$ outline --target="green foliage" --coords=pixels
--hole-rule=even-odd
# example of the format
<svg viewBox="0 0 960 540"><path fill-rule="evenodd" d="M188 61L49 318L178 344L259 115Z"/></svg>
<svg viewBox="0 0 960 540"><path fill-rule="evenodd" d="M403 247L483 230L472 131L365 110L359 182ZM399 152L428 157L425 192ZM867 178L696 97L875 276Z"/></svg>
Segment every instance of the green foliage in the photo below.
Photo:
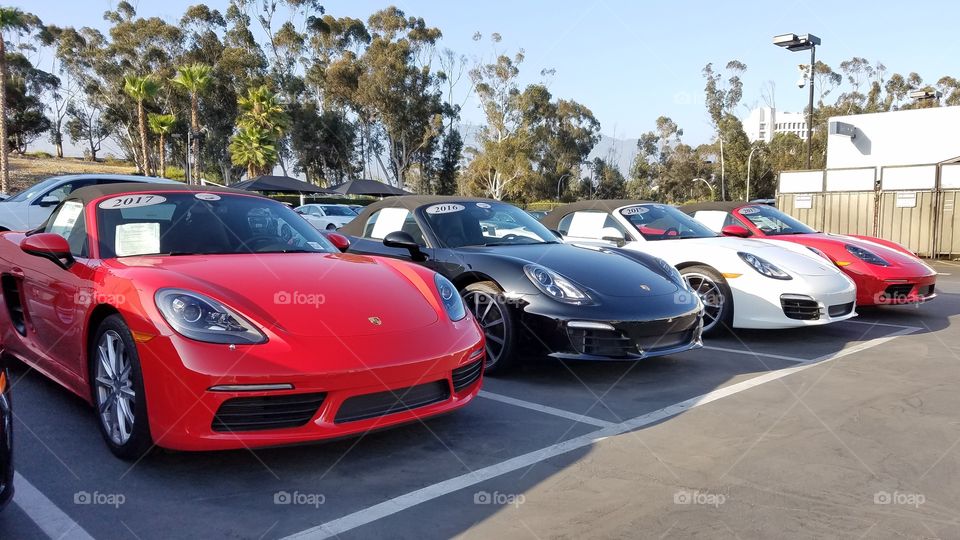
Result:
<svg viewBox="0 0 960 540"><path fill-rule="evenodd" d="M270 170L277 159L277 153L272 134L259 126L241 127L231 140L229 149L233 164L246 167L248 178L253 178Z"/></svg>

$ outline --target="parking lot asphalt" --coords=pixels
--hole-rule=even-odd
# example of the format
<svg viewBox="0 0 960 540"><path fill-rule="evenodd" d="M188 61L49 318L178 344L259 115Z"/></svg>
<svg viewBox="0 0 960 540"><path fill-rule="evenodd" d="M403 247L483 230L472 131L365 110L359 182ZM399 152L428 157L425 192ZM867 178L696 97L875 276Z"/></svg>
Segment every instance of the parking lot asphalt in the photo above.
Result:
<svg viewBox="0 0 960 540"><path fill-rule="evenodd" d="M705 349L632 363L563 363L535 359L508 377L487 379L482 396L460 412L419 424L330 443L267 450L206 453L155 452L134 465L115 459L102 442L88 406L22 365L13 372L18 496L0 516L0 538L369 538L437 538L461 535L470 538L683 537L701 535L716 538L823 537L960 537L960 420L960 335L950 324L960 321L960 263L937 262L939 299L922 306L860 310L860 317L828 326L780 331L746 332L707 341Z"/></svg>

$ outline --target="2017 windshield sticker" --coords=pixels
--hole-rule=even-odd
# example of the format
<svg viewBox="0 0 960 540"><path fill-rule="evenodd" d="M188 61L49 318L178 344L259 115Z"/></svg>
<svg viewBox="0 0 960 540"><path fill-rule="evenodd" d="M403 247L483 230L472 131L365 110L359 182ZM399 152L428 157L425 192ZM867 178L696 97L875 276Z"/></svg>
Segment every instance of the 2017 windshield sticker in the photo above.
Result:
<svg viewBox="0 0 960 540"><path fill-rule="evenodd" d="M442 204L436 204L431 206L426 209L426 213L430 215L434 215L452 213L460 212L465 210L465 206L459 204L446 203Z"/></svg>
<svg viewBox="0 0 960 540"><path fill-rule="evenodd" d="M621 212L622 215L627 216L643 214L649 211L647 208L640 206L636 206L634 207L624 208Z"/></svg>
<svg viewBox="0 0 960 540"><path fill-rule="evenodd" d="M759 213L759 210L755 207L751 207L747 206L749 207L744 207L739 210L740 215L747 215Z"/></svg>
<svg viewBox="0 0 960 540"><path fill-rule="evenodd" d="M166 201L166 197L150 194L137 194L133 195L127 195L110 198L103 201L97 206L101 209L111 210L151 206L160 204Z"/></svg>

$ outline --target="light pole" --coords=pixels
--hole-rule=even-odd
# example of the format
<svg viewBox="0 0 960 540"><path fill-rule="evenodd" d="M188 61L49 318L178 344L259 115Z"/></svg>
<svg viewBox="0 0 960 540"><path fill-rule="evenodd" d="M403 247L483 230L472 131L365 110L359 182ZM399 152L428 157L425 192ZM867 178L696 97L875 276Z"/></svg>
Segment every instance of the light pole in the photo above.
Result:
<svg viewBox="0 0 960 540"><path fill-rule="evenodd" d="M815 54L816 46L821 44L820 38L811 34L806 34L799 36L795 34L783 34L773 37L773 43L792 52L810 50L810 63L808 71L809 86L808 113L806 136L807 151L806 158L806 169L811 169L813 118L814 94Z"/></svg>
<svg viewBox="0 0 960 540"><path fill-rule="evenodd" d="M753 145L748 156L746 186L746 196L745 201L749 202L750 198L750 192L751 170L751 164L752 156L755 150L759 149L759 146Z"/></svg>
<svg viewBox="0 0 960 540"><path fill-rule="evenodd" d="M699 181L705 183L710 190L712 199L715 200L715 191L713 186L707 180L698 177L693 179L694 182Z"/></svg>
<svg viewBox="0 0 960 540"><path fill-rule="evenodd" d="M724 150L723 148L724 142L722 135L717 134L720 142L720 150L721 172L721 199L725 201L725 173Z"/></svg>
<svg viewBox="0 0 960 540"><path fill-rule="evenodd" d="M560 202L561 198L561 186L564 179L569 177L572 176L572 173L567 173L563 175L562 175L558 181L557 188L557 201Z"/></svg>

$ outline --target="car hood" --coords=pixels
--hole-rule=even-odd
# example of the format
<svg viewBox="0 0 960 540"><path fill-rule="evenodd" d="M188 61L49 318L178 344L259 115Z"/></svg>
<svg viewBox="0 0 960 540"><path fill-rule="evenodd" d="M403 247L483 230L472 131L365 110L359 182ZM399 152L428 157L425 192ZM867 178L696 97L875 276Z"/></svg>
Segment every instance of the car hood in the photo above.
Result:
<svg viewBox="0 0 960 540"><path fill-rule="evenodd" d="M435 284L427 282L413 269L402 262L349 254L314 254L209 255L133 257L112 260L110 264L136 281L196 291L221 301L261 326L302 336L356 336L408 331L433 324L438 321L440 306L434 295ZM379 326L371 318L379 319Z"/></svg>
<svg viewBox="0 0 960 540"><path fill-rule="evenodd" d="M827 261L803 247L798 246L798 249L791 249L779 243L774 243L758 239L747 239L732 237L711 237L703 238L676 240L661 240L656 243L670 242L691 252L708 254L712 251L719 250L749 253L762 258L784 270L790 273L802 276L815 276L832 275L839 272Z"/></svg>
<svg viewBox="0 0 960 540"><path fill-rule="evenodd" d="M624 256L605 250L560 243L562 244L509 245L490 247L478 247L460 248L465 252L477 255L486 255L511 258L522 264L535 263L548 268L599 294L614 297L645 297L677 293L678 287L670 279Z"/></svg>
<svg viewBox="0 0 960 540"><path fill-rule="evenodd" d="M891 263L892 266L920 271L925 274L935 272L917 258L891 248L879 243L851 236L828 233L815 233L817 234L796 235L797 240L812 240L811 245L829 246L834 247L837 251L827 250L828 254L839 259L850 259L854 257L846 251L845 245L849 244L871 251Z"/></svg>

